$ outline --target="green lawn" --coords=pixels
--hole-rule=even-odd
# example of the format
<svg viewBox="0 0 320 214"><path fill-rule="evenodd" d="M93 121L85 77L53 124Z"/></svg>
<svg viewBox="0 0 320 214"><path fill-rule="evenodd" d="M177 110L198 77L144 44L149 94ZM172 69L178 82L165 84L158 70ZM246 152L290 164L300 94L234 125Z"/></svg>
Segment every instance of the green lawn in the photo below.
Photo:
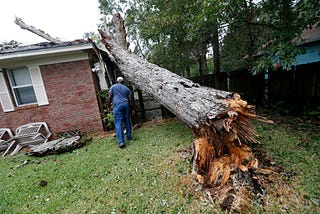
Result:
<svg viewBox="0 0 320 214"><path fill-rule="evenodd" d="M165 123L145 126L133 132L134 140L124 149L119 149L115 138L107 137L95 137L92 142L81 148L64 154L41 157L31 157L21 154L11 157L0 158L0 213L222 213L218 207L213 208L211 204L202 200L197 194L192 191L190 176L191 165L189 162L190 156L189 152L184 159L182 153L177 151L191 146L193 138L189 129L179 121L170 121ZM304 130L293 130L284 123L276 126L254 123L261 135L262 149L272 156L278 164L296 173L288 183L294 186L295 190L301 193L309 203L301 205L293 210L303 210L307 213L320 212L317 203L319 203L319 144L320 136L316 133L311 134ZM261 213L263 209L258 206L251 213ZM276 210L279 204L268 210ZM301 144L302 140L307 141L307 144Z"/></svg>
<svg viewBox="0 0 320 214"><path fill-rule="evenodd" d="M261 136L259 140L263 143L261 149L273 158L276 164L284 168L285 172L283 175L287 182L304 200L303 202L295 196L291 196L292 203L287 205L287 206L292 208L294 214L296 209L298 213L320 213L319 205L320 195L320 129L320 125L319 121L313 121L307 118L293 117L275 117L276 125L268 125L254 122L255 128ZM282 186L282 191L285 191L286 186ZM288 196L290 193L288 190Z"/></svg>

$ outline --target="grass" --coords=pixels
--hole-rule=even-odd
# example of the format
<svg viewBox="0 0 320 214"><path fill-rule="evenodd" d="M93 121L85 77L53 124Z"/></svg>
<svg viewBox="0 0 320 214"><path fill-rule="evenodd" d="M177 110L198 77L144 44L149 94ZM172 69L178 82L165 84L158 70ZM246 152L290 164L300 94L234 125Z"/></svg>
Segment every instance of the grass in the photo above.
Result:
<svg viewBox="0 0 320 214"><path fill-rule="evenodd" d="M165 123L147 126L134 131L134 138L125 149L118 149L115 138L107 137L95 137L91 143L79 149L64 154L41 157L31 157L21 154L11 157L1 158L0 165L0 213L222 213L219 208L214 208L192 191L190 176L191 165L189 161L190 155L183 159L177 151L191 146L193 139L190 130L178 121L170 121ZM253 123L261 136L260 141L263 143L261 149L274 158L276 163L286 168L291 176L287 181L298 192L302 194L308 203L294 204L293 214L295 210L302 210L306 213L319 213L319 154L319 133L309 132L309 129L296 130L284 123L274 126L258 123ZM272 207L267 209L270 213L279 211L280 202L274 197ZM263 208L258 206L252 213L263 213Z"/></svg>
<svg viewBox="0 0 320 214"><path fill-rule="evenodd" d="M186 181L190 163L186 160L182 160L175 151L191 145L193 139L187 128L181 122L170 122L165 124L143 128L134 131L134 140L124 149L119 149L114 138L107 137L99 139L95 138L93 142L80 149L64 154L47 156L39 158L20 155L11 157L1 158L0 169L1 178L0 195L0 213L117 213L121 212L132 213L185 213L210 212L211 207L200 201L198 197L190 193ZM39 185L42 180L48 183L43 188Z"/></svg>
<svg viewBox="0 0 320 214"><path fill-rule="evenodd" d="M269 125L258 123L253 123L260 136L260 140L263 144L261 149L274 159L277 164L285 169L283 176L287 181L286 183L293 187L294 190L301 195L304 200L304 202L298 199L287 206L293 207L293 210L297 210L301 213L320 213L319 205L320 195L320 164L320 143L319 120L316 124L312 124L312 121L300 118L284 117L277 117L273 120L277 123L274 125Z"/></svg>

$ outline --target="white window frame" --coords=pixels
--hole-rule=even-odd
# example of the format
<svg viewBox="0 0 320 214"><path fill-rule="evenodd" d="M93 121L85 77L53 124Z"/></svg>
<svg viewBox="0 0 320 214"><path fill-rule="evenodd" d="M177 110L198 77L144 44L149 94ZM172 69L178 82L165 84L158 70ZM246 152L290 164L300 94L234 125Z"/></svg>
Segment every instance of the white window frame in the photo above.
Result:
<svg viewBox="0 0 320 214"><path fill-rule="evenodd" d="M0 103L4 112L11 112L16 110L14 106L18 107L32 105L38 104L36 105L41 106L50 104L49 103L49 102L46 91L43 81L41 71L39 66L37 65L26 65L27 69L29 72L31 79L32 83L31 85L33 88L36 97L36 101L35 103L31 103L20 105L18 105L13 88L11 85L11 82L9 78L9 74L6 72L8 79L8 85L4 74L4 70L0 68ZM16 87L16 88L30 86L30 84L26 85ZM10 70L14 70L14 68L10 68L12 69L7 69ZM9 91L9 90L13 91L10 94ZM13 104L16 103L16 105ZM12 93L12 97L11 94Z"/></svg>
<svg viewBox="0 0 320 214"><path fill-rule="evenodd" d="M20 68L8 69L7 71L7 75L9 80L10 86L13 96L14 97L16 106L19 107L24 106L37 104L37 98L35 102L32 102L24 104L19 104L19 102L16 96L15 89L25 88L27 87L31 87L33 88L34 96L36 96L35 93L34 84L33 86L32 79L30 84L15 86L14 87L12 81L11 77L13 77L13 71L19 69L26 69L26 70L29 75L29 76L31 80L31 75L29 69L26 67L18 67Z"/></svg>

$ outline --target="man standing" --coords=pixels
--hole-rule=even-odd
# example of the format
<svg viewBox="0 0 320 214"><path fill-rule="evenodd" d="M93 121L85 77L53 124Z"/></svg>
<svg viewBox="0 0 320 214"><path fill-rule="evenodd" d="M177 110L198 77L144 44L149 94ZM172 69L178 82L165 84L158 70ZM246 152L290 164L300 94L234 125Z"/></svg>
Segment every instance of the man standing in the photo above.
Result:
<svg viewBox="0 0 320 214"><path fill-rule="evenodd" d="M131 125L130 108L131 110L132 115L135 113L133 104L131 96L131 92L129 88L122 84L123 80L122 76L117 78L117 83L111 86L109 91L108 104L108 112L112 111L111 110L111 103L113 103L113 111L114 121L116 132L118 143L120 148L124 148L125 146L125 142L123 132L123 128L122 124L124 123L125 124L126 132L126 137L128 141L132 139L131 132Z"/></svg>

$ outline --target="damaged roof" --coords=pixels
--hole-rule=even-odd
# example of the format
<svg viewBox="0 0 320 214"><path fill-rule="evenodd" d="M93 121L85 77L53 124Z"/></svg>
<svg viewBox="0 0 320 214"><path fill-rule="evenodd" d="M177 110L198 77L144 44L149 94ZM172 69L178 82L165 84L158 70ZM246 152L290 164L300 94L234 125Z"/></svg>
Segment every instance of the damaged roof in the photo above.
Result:
<svg viewBox="0 0 320 214"><path fill-rule="evenodd" d="M15 43L0 46L0 60L2 59L6 59L24 56L27 56L36 55L40 53L44 54L47 53L55 53L80 50L91 49L94 47L94 43L92 41L84 40L75 40L73 41L63 42L61 43L45 42L34 44L29 45L21 46Z"/></svg>

